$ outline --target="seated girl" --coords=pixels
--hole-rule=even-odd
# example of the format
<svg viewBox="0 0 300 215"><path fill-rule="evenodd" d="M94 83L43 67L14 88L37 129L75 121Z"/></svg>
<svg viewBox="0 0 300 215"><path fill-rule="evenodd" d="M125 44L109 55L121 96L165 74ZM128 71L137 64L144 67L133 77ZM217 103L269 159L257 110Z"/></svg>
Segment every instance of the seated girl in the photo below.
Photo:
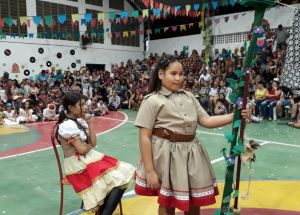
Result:
<svg viewBox="0 0 300 215"><path fill-rule="evenodd" d="M16 121L20 123L27 123L34 122L38 120L38 117L34 114L33 113L33 109L31 109L31 105L30 100L24 100L23 105L22 103L22 108L20 108L20 112L18 117L17 117Z"/></svg>
<svg viewBox="0 0 300 215"><path fill-rule="evenodd" d="M83 96L81 94L73 93L69 93L64 96L63 101L64 110L60 114L58 122L58 128L56 132L56 137L62 148L64 155L64 163L66 178L83 200L85 209L88 210L93 209L98 210L98 214L105 215L111 215L118 204L125 190L133 179L135 169L132 165L120 161L116 159L101 153L93 149L97 144L96 136L90 116L86 116L87 110L86 103Z"/></svg>

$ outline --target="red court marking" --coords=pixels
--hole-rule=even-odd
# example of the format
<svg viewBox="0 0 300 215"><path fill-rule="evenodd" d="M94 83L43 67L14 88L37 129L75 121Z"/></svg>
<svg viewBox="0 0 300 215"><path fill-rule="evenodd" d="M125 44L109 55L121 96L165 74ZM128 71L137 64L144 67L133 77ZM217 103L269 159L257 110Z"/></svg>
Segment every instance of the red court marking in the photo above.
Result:
<svg viewBox="0 0 300 215"><path fill-rule="evenodd" d="M240 214L245 215L300 215L300 212L294 211L282 210L270 209L252 208L242 208ZM213 215L215 209L202 209L201 211L201 215ZM183 213L181 212L177 212L176 215L183 215Z"/></svg>
<svg viewBox="0 0 300 215"><path fill-rule="evenodd" d="M36 130L40 135L40 139L31 144L26 145L16 149L12 149L4 152L0 152L0 158L31 152L31 151L42 150L51 147L51 133L53 128L55 124L55 122L49 122L45 123L27 124L27 126L31 129ZM126 115L120 112L112 112L104 117L107 118L117 119L118 120L113 120L105 119L98 117L94 119L94 125L95 133L97 134L102 133L115 127L119 125L125 120L126 116ZM22 134L12 134L15 135L20 135L20 139Z"/></svg>

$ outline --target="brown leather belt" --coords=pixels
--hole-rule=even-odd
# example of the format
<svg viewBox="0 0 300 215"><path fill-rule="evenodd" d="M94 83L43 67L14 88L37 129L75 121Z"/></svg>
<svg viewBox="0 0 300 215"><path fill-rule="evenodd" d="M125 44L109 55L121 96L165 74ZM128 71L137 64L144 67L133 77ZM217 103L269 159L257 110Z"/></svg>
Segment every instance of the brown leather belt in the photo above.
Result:
<svg viewBox="0 0 300 215"><path fill-rule="evenodd" d="M166 139L172 142L188 142L192 141L195 137L195 135L187 135L177 134L170 131L164 128L154 128L152 134L156 136L161 138Z"/></svg>

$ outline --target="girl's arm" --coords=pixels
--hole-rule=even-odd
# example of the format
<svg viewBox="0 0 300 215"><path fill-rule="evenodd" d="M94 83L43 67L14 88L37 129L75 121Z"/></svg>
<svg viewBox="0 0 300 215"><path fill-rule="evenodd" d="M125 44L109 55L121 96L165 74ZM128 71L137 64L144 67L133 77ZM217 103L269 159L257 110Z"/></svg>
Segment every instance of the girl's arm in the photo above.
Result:
<svg viewBox="0 0 300 215"><path fill-rule="evenodd" d="M92 116L85 116L85 121L87 122L89 131L90 142L93 147L95 147L97 143L97 141L95 131L91 117ZM86 144L89 145L91 144Z"/></svg>
<svg viewBox="0 0 300 215"><path fill-rule="evenodd" d="M202 126L206 128L214 128L224 126L229 124L232 123L233 119L233 113L224 115L216 116L206 116L198 119L198 123Z"/></svg>
<svg viewBox="0 0 300 215"><path fill-rule="evenodd" d="M81 139L79 135L75 136L77 137L73 137L69 139L66 139L67 143L72 144L78 153L82 155L87 154L94 146L92 144L88 144L82 143Z"/></svg>

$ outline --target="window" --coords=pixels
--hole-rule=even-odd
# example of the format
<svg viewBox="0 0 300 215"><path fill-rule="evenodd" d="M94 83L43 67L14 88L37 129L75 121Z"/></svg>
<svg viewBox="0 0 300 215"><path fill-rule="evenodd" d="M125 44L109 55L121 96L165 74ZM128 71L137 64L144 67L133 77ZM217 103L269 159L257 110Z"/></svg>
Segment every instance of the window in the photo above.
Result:
<svg viewBox="0 0 300 215"><path fill-rule="evenodd" d="M102 6L103 4L103 0L85 0L85 3L88 4L89 4L97 6Z"/></svg>
<svg viewBox="0 0 300 215"><path fill-rule="evenodd" d="M104 31L103 24L100 24L98 21L98 14L100 11L86 9L86 13L91 13L92 15L92 19L95 19L96 21L96 25L93 27L91 23L91 22L87 24L87 31L92 40L93 43L104 43Z"/></svg>
<svg viewBox="0 0 300 215"><path fill-rule="evenodd" d="M109 0L109 8L110 8L118 10L124 10L124 0Z"/></svg>
<svg viewBox="0 0 300 215"><path fill-rule="evenodd" d="M139 29L140 23L139 25L138 20L132 17L128 17L128 21L125 25L122 21L122 20L118 23L115 22L115 19L114 21L111 25L112 38L111 39L113 45L121 45L128 46L139 47L140 43ZM123 37L123 32L127 32L126 31L128 32L128 37ZM113 32L118 32L120 33L120 37L116 37L115 33ZM131 35L133 34L130 32L135 32L135 35ZM121 16L116 16L119 17Z"/></svg>
<svg viewBox="0 0 300 215"><path fill-rule="evenodd" d="M59 4L37 0L37 16L43 16L41 17L52 15L54 20L56 24L54 26L50 27L45 24L44 25L44 26L39 25L37 29L39 34L44 34L46 38L49 38L51 32L51 38L54 39L58 39L75 41L79 41L80 36L79 33L79 28L80 22L76 27L72 27L71 14L78 14L78 9L79 8L66 5ZM66 20L64 24L60 24L58 21L57 15L60 15L58 14L67 15Z"/></svg>
<svg viewBox="0 0 300 215"><path fill-rule="evenodd" d="M17 35L18 35L22 34L27 36L27 26L25 25L21 26L20 24L19 17L22 16L27 16L26 9L26 0L0 0L0 16L1 18L10 17L14 20L17 20L17 25L12 24L11 26L6 25L2 28L0 28L0 33L4 34L9 35L13 33Z"/></svg>

